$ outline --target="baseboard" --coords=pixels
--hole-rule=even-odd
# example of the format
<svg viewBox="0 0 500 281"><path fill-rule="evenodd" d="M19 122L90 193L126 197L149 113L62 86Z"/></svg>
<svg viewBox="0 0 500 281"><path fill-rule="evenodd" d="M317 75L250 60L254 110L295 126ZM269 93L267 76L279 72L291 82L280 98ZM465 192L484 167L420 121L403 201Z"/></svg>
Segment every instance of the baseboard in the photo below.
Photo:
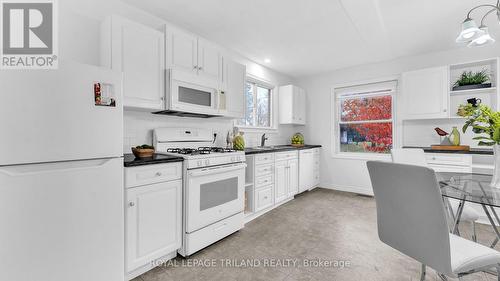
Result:
<svg viewBox="0 0 500 281"><path fill-rule="evenodd" d="M279 203L269 207L256 213L246 215L244 221L245 224L257 218L274 209L284 204L293 200L295 198L293 197L291 198L289 198Z"/></svg>
<svg viewBox="0 0 500 281"><path fill-rule="evenodd" d="M166 255L152 261L147 264L132 271L127 273L126 276L126 280L131 280L137 277L162 264L176 257L177 255L177 250Z"/></svg>
<svg viewBox="0 0 500 281"><path fill-rule="evenodd" d="M320 184L319 187L327 189L336 190L341 191L354 193L364 195L372 196L374 195L372 190L361 187L349 186L345 185L331 184Z"/></svg>

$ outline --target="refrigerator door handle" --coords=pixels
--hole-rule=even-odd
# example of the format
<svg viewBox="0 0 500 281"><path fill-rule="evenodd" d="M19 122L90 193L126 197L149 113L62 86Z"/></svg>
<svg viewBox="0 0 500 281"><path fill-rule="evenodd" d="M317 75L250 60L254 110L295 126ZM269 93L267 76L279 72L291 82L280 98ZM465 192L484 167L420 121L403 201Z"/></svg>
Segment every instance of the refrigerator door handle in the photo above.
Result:
<svg viewBox="0 0 500 281"><path fill-rule="evenodd" d="M81 170L96 169L102 167L106 165L111 161L117 158L106 158L102 159L83 160L60 162L43 163L35 164L19 165L7 166L0 167L0 172L9 176L22 176L40 174L51 172L64 172Z"/></svg>

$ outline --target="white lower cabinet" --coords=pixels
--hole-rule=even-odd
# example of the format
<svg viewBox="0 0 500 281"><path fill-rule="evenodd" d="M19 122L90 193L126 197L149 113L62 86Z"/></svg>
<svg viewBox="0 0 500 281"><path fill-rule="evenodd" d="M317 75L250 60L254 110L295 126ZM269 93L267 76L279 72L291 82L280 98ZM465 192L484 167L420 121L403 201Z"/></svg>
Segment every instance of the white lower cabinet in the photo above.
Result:
<svg viewBox="0 0 500 281"><path fill-rule="evenodd" d="M458 154L436 153L426 153L426 159L429 167L433 169L437 172L451 172L472 173L472 155L466 154Z"/></svg>
<svg viewBox="0 0 500 281"><path fill-rule="evenodd" d="M284 159L286 160L275 161L275 203L279 203L293 197L294 195L298 193L298 165L297 150L292 152L280 152L276 153L275 159Z"/></svg>
<svg viewBox="0 0 500 281"><path fill-rule="evenodd" d="M255 195L256 193L256 211L260 211L272 206L274 203L273 192L274 186L272 185L267 187L266 187L256 190Z"/></svg>
<svg viewBox="0 0 500 281"><path fill-rule="evenodd" d="M286 200L288 196L287 185L288 178L287 177L288 161L280 161L275 163L275 197L274 199L276 203L282 202L282 201Z"/></svg>
<svg viewBox="0 0 500 281"><path fill-rule="evenodd" d="M311 189L319 184L319 148L315 148L311 149L306 149L299 151L299 188L298 192L300 193L305 191Z"/></svg>
<svg viewBox="0 0 500 281"><path fill-rule="evenodd" d="M299 190L299 183L302 166L299 160L299 152L296 150L288 150L290 151L263 153L246 156L247 167L246 176L246 201L248 205L246 208L247 221L252 219L293 198L295 195L304 190ZM313 149L309 149L311 158L308 165L309 173L307 186L316 186L319 182L319 147Z"/></svg>
<svg viewBox="0 0 500 281"><path fill-rule="evenodd" d="M177 179L138 186L130 186L131 181L126 182L125 215L126 251L126 269L132 279L131 272L140 270L135 276L144 272L152 268L152 262L169 254L174 254L181 246L182 224L182 182L181 177ZM159 164L147 166L146 171L150 170L152 174L162 177L162 171L169 170L170 167L180 168L180 164ZM145 166L140 167L128 168L125 170L126 178L134 178L134 174L138 174L145 173ZM154 183L154 178L150 180Z"/></svg>

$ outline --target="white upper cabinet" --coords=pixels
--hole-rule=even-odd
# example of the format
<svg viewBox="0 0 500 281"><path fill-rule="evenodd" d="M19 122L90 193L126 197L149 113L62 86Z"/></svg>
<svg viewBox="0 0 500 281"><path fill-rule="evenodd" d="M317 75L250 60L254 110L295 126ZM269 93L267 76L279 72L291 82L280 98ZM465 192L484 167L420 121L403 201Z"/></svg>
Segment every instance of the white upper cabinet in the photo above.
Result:
<svg viewBox="0 0 500 281"><path fill-rule="evenodd" d="M407 120L412 119L422 119L445 118L449 117L448 108L448 67L445 66L441 67L431 68L402 73L401 105L402 107L400 112L403 119Z"/></svg>
<svg viewBox="0 0 500 281"><path fill-rule="evenodd" d="M170 26L166 26L167 68L179 70L196 75L203 79L202 83L208 82L214 85L218 85L221 81L222 61L221 53L218 47L214 44L195 35L180 29Z"/></svg>
<svg viewBox="0 0 500 281"><path fill-rule="evenodd" d="M279 87L279 120L280 124L289 124L306 125L306 97L305 90L293 85L287 85Z"/></svg>
<svg viewBox="0 0 500 281"><path fill-rule="evenodd" d="M154 29L117 16L111 16L105 20L102 27L101 39L101 58L102 64L115 70L123 72L123 85L124 107L130 107L157 110L162 110L164 107L164 80L165 64L164 33Z"/></svg>
<svg viewBox="0 0 500 281"><path fill-rule="evenodd" d="M198 69L198 40L197 36L180 30L173 27L168 26L166 30L167 38L166 36L167 46L167 64L169 68L173 68L178 69L189 72L197 73Z"/></svg>
<svg viewBox="0 0 500 281"><path fill-rule="evenodd" d="M234 118L244 118L245 114L245 88L246 70L246 66L233 61L224 57L223 60L223 70L221 92L221 99L225 101L225 110L222 108L221 112L224 116ZM224 108L224 104L220 106Z"/></svg>
<svg viewBox="0 0 500 281"><path fill-rule="evenodd" d="M220 50L213 44L199 37L198 42L198 74L210 79L219 80L221 76L220 71L221 73L221 62L222 62Z"/></svg>

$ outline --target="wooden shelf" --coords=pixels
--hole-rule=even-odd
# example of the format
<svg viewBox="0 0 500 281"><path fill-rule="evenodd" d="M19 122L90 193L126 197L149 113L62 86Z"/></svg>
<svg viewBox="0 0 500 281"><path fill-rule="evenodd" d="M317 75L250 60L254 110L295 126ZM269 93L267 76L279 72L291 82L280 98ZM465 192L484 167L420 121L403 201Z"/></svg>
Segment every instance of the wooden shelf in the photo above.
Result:
<svg viewBox="0 0 500 281"><path fill-rule="evenodd" d="M450 95L454 95L469 94L474 94L483 93L492 92L492 94L496 94L496 87L491 87L489 88L480 88L474 89L450 91Z"/></svg>

